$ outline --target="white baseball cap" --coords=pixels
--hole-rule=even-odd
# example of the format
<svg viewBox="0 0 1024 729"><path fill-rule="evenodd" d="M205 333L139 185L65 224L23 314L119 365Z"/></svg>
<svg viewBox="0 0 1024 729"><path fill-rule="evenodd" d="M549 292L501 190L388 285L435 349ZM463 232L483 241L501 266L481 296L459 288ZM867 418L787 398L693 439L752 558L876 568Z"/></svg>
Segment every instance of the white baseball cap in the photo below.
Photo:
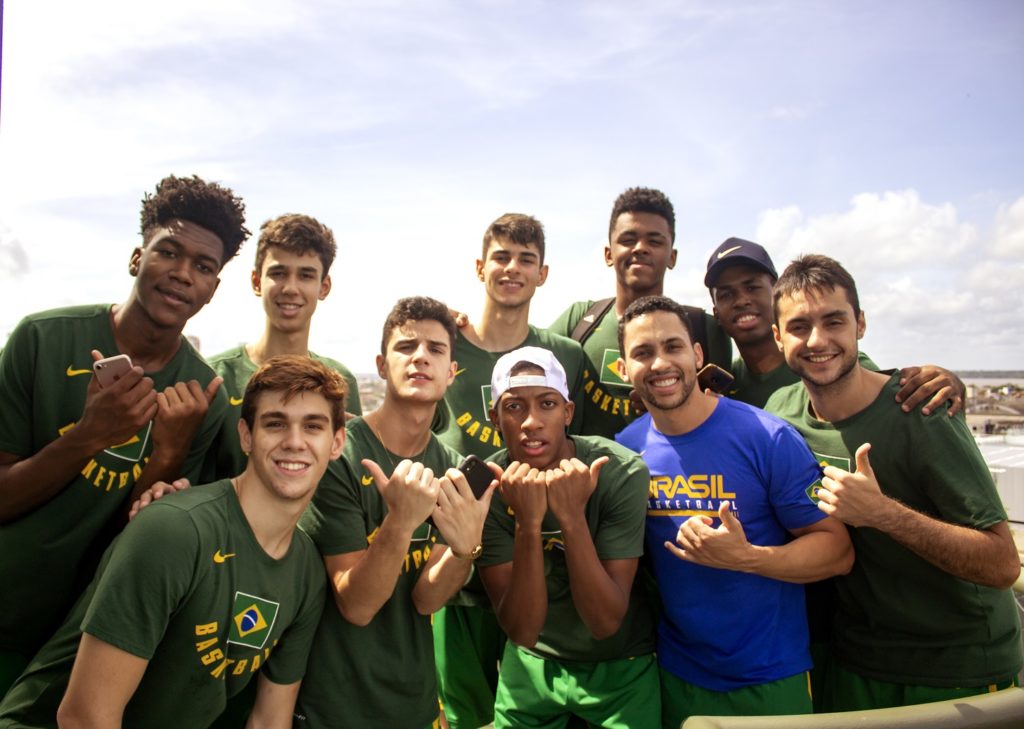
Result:
<svg viewBox="0 0 1024 729"><path fill-rule="evenodd" d="M547 387L556 390L566 400L570 400L565 371L560 363L551 351L540 347L527 346L505 354L496 362L492 373L491 384L492 390L491 394L492 400L496 405L501 396L509 389L520 387L535 386ZM543 370L543 375L525 373L512 375L510 371L522 362L527 362Z"/></svg>

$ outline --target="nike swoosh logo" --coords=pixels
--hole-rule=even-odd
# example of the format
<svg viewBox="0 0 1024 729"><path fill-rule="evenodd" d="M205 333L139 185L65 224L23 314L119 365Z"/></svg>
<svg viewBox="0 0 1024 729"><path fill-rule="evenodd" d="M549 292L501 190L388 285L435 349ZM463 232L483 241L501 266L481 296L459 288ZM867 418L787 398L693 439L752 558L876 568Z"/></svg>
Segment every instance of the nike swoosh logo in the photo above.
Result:
<svg viewBox="0 0 1024 729"><path fill-rule="evenodd" d="M214 563L219 564L223 564L227 560L236 556L235 553L223 554L218 549L213 556Z"/></svg>
<svg viewBox="0 0 1024 729"><path fill-rule="evenodd" d="M367 486L371 485L374 481L373 475L364 475L361 479L362 485Z"/></svg>
<svg viewBox="0 0 1024 729"><path fill-rule="evenodd" d="M720 259L729 254L738 250L743 247L740 245L722 251L717 254L717 259Z"/></svg>
<svg viewBox="0 0 1024 729"><path fill-rule="evenodd" d="M242 404L244 398L229 397L229 402L231 406L238 406Z"/></svg>
<svg viewBox="0 0 1024 729"><path fill-rule="evenodd" d="M73 365L69 365L66 371L66 375L69 377L73 377L79 375L92 373L92 369L73 369Z"/></svg>

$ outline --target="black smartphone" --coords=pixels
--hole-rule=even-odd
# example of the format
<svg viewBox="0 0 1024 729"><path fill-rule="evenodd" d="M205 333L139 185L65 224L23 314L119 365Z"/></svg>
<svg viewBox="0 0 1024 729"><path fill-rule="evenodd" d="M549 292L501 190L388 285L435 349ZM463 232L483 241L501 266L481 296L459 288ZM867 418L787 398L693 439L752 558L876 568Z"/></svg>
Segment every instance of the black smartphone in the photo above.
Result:
<svg viewBox="0 0 1024 729"><path fill-rule="evenodd" d="M697 382L702 391L710 390L720 394L725 394L733 384L736 379L727 371L713 363L709 363L702 368L697 374Z"/></svg>
<svg viewBox="0 0 1024 729"><path fill-rule="evenodd" d="M463 459L458 468L464 475L476 499L480 499L494 479L494 474L485 462L475 455L471 454Z"/></svg>

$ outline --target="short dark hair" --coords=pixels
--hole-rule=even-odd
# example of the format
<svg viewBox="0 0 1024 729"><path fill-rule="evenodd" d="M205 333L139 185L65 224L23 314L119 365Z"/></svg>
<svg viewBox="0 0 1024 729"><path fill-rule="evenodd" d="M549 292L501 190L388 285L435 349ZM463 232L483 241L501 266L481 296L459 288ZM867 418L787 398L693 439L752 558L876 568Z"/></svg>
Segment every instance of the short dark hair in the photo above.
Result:
<svg viewBox="0 0 1024 729"><path fill-rule="evenodd" d="M290 213L265 221L260 228L260 235L257 245L254 268L257 273L262 273L262 267L270 247L276 247L297 255L304 255L311 252L317 255L322 264L322 276L326 277L335 258L337 249L332 230L311 216Z"/></svg>
<svg viewBox="0 0 1024 729"><path fill-rule="evenodd" d="M620 355L625 358L624 337L625 326L633 320L645 314L662 311L672 313L678 317L692 344L693 340L693 334L686 313L685 307L670 298L663 296L646 296L632 302L626 309L618 323L618 342Z"/></svg>
<svg viewBox="0 0 1024 729"><path fill-rule="evenodd" d="M254 426L259 395L265 392L283 392L285 402L300 393L311 392L322 395L329 402L332 429L335 433L344 426L346 401L348 393L346 384L341 375L321 362L303 355L278 355L267 360L250 379L245 390L241 407L241 418L252 432Z"/></svg>
<svg viewBox="0 0 1024 729"><path fill-rule="evenodd" d="M391 310L385 321L382 334L381 347L381 354L386 356L387 346L393 331L409 321L418 321L431 320L436 321L444 327L449 336L451 353L454 357L454 350L457 333L457 327L448 307L444 304L432 298L421 296L401 298Z"/></svg>
<svg viewBox="0 0 1024 729"><path fill-rule="evenodd" d="M482 258L486 258L488 249L493 241L497 239L504 239L523 246L533 245L537 250L542 265L545 253L545 239L543 225L535 218L528 215L516 213L506 213L490 224L483 237Z"/></svg>
<svg viewBox="0 0 1024 729"><path fill-rule="evenodd" d="M798 292L807 292L835 291L838 286L845 290L847 298L853 309L855 318L859 318L861 312L855 282L850 273L834 259L820 254L807 254L797 258L787 266L773 287L773 317L778 324L779 300L783 297L791 297Z"/></svg>
<svg viewBox="0 0 1024 729"><path fill-rule="evenodd" d="M146 193L142 200L140 229L144 237L149 229L165 225L173 219L185 220L211 231L221 240L224 250L222 264L234 257L251 232L244 226L245 204L231 189L212 182L207 182L196 176L181 178L171 175L157 183L154 193Z"/></svg>
<svg viewBox="0 0 1024 729"><path fill-rule="evenodd" d="M620 194L614 203L609 225L609 239L610 239L618 217L625 213L643 212L658 215L667 221L672 243L675 239L675 215L673 205L667 196L662 192L652 188L634 187L626 190Z"/></svg>

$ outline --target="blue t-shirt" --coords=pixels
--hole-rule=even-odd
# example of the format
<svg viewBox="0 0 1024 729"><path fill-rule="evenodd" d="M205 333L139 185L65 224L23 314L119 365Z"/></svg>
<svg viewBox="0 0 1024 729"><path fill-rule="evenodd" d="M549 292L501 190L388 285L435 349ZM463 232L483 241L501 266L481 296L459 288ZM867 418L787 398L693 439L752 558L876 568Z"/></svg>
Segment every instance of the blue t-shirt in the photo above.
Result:
<svg viewBox="0 0 1024 729"><path fill-rule="evenodd" d="M721 398L711 416L693 432L669 437L655 430L650 414L644 415L617 435L616 440L642 455L651 473L646 526L646 544L660 592L663 608L658 628L657 657L662 667L685 681L709 690L726 691L786 678L811 668L803 586L750 574L698 565L680 560L664 547L664 541L674 541L679 527L689 516L704 515L714 518L713 528L719 526L718 511L721 501L729 499L750 543L761 546L780 545L792 540L788 530L802 528L825 518L812 499L821 470L800 435L782 420L749 405Z"/></svg>

